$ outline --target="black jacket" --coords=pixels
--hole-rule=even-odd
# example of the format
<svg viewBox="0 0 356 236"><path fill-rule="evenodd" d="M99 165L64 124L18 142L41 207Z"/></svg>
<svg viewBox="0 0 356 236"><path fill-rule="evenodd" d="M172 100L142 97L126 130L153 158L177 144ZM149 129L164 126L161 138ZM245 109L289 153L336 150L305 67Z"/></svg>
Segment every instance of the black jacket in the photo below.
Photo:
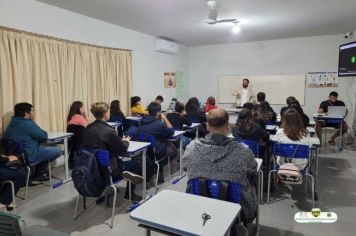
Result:
<svg viewBox="0 0 356 236"><path fill-rule="evenodd" d="M105 121L97 120L92 123L88 125L85 129L83 134L81 146L83 147L104 149L110 152L111 157L116 157L126 155L129 144L127 141L122 141L117 135L114 129L109 125Z"/></svg>
<svg viewBox="0 0 356 236"><path fill-rule="evenodd" d="M249 132L247 132L240 129L238 129L235 125L232 129L232 133L235 138L245 139L249 140L253 140L259 142L259 141L263 141L265 142L269 140L269 134L263 128L256 124L254 127L253 126Z"/></svg>
<svg viewBox="0 0 356 236"><path fill-rule="evenodd" d="M175 112L167 114L167 118L174 128L181 130L182 130L184 124L185 125L190 126L192 123L188 118L178 113Z"/></svg>

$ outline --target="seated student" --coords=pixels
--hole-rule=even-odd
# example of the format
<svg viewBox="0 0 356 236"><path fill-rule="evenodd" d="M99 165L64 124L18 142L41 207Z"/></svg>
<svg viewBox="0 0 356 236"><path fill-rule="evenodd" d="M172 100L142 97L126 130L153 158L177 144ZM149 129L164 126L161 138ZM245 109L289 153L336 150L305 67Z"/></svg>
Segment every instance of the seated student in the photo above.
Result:
<svg viewBox="0 0 356 236"><path fill-rule="evenodd" d="M268 102L264 101L263 100L255 109L255 118L259 118L263 120L265 124L267 124L271 122L275 122L277 120L276 113L273 111L272 111L270 106Z"/></svg>
<svg viewBox="0 0 356 236"><path fill-rule="evenodd" d="M110 151L111 162L112 176L114 180L121 175L122 169L125 171L122 174L125 178L130 180L133 184L131 191L132 191L132 198L135 202L141 200L141 197L134 194L135 185L142 181L142 177L136 174L140 174L141 166L134 160L126 162L122 162L118 157L126 154L130 139L129 137L125 137L122 139L118 137L114 129L110 125L106 124L109 119L109 108L108 104L101 102L93 103L90 111L91 111L94 116L96 120L92 123L88 125L84 131L81 147L86 148L91 148L104 149ZM129 187L127 184L125 195L125 199L129 199Z"/></svg>
<svg viewBox="0 0 356 236"><path fill-rule="evenodd" d="M251 112L253 119L255 122L256 123L264 129L266 129L266 125L264 121L261 118L255 117L255 112L254 107L255 107L253 103L248 102L243 105L243 108L245 108L251 111Z"/></svg>
<svg viewBox="0 0 356 236"><path fill-rule="evenodd" d="M161 105L155 102L151 102L148 107L148 111L149 115L142 117L139 127L131 126L128 133L136 134L140 134L153 135L155 138L155 153L157 160L162 159L167 156L172 157L177 157L177 151L175 147L169 143L167 139L171 137L174 133L174 130L171 124L165 116L161 112ZM159 174L158 183L164 183L163 170L163 165L160 165L160 170ZM154 156L150 155L151 160L154 161ZM153 153L148 152L149 155Z"/></svg>
<svg viewBox="0 0 356 236"><path fill-rule="evenodd" d="M204 112L208 112L213 109L215 109L218 107L214 105L216 104L215 98L210 96L209 98L208 96L207 102L205 104L204 108Z"/></svg>
<svg viewBox="0 0 356 236"><path fill-rule="evenodd" d="M296 109L290 107L284 114L282 118L282 122L281 129L278 130L276 134L276 138L278 142L285 143L290 143L306 145L311 146L311 144L309 140L310 138L309 132L304 127L303 121L302 121L301 117ZM292 159L292 163L294 163L300 170L304 170L308 162L308 159ZM277 158L277 162L282 165L286 160L283 158Z"/></svg>
<svg viewBox="0 0 356 236"><path fill-rule="evenodd" d="M42 146L37 143L47 140L48 136L46 132L43 130L34 122L35 118L35 112L32 105L28 103L17 103L14 108L14 115L5 131L4 137L7 138L19 141L23 144L27 161L30 163L35 163L39 162L40 164L36 165L35 173L32 178L32 183L36 185L35 180L40 182L49 180L48 171L48 165L47 161L52 161L58 158L61 154L61 149L57 147Z"/></svg>
<svg viewBox="0 0 356 236"><path fill-rule="evenodd" d="M168 112L169 110L170 112L175 110L175 106L177 101L179 101L175 98L172 98L172 100L169 104Z"/></svg>
<svg viewBox="0 0 356 236"><path fill-rule="evenodd" d="M304 112L299 102L295 97L291 96L286 99L286 101L288 106L284 107L282 107L280 112L281 116L282 117L284 113L287 109L292 108L296 109L300 115L303 121L304 127L307 127L309 123L309 118Z"/></svg>
<svg viewBox="0 0 356 236"><path fill-rule="evenodd" d="M155 99L154 103L155 102L159 104L163 103L164 100L162 96L160 95L158 95Z"/></svg>
<svg viewBox="0 0 356 236"><path fill-rule="evenodd" d="M200 104L198 99L195 97L193 97L189 99L185 106L186 116L192 123L201 123L200 127L199 128L199 137L204 137L207 132L205 125L206 121L206 116L204 111L200 108ZM195 133L192 133L190 137L193 138L195 138Z"/></svg>
<svg viewBox="0 0 356 236"><path fill-rule="evenodd" d="M261 103L266 101L266 94L264 92L261 92L257 93L257 104L261 104ZM269 105L269 110L274 113L274 111L272 107L270 106Z"/></svg>
<svg viewBox="0 0 356 236"><path fill-rule="evenodd" d="M176 102L175 107L175 112L170 113L166 116L168 120L172 125L175 129L182 130L184 125L190 126L193 123L185 116L184 105L184 104L180 102ZM182 137L183 147L184 149L188 143L189 145L190 140L188 137L184 136Z"/></svg>
<svg viewBox="0 0 356 236"><path fill-rule="evenodd" d="M187 147L182 160L184 169L186 169L189 179L200 178L229 181L240 183L242 213L241 217L243 222L248 223L252 221L256 215L257 204L256 195L256 190L250 181L250 176L256 173L257 163L254 159L253 152L241 144L227 137L229 132L229 117L226 111L218 108L210 111L207 116L207 127L210 132L203 138L193 140Z"/></svg>
<svg viewBox="0 0 356 236"><path fill-rule="evenodd" d="M329 99L322 102L321 103L319 107L318 114L327 113L328 111L329 106L345 106L345 102L338 100L338 93L334 91L329 94ZM340 134L340 124L327 124L328 127L333 127L337 129L338 129L333 135L328 142L331 145L335 145L335 138L339 136ZM316 122L316 131L321 143L321 130L323 126L324 125L320 123L322 122ZM342 127L342 134L346 133L348 129L348 124L344 121L343 120Z"/></svg>
<svg viewBox="0 0 356 236"><path fill-rule="evenodd" d="M252 140L259 142L261 141L266 143L269 139L269 134L253 120L252 114L251 111L245 108L239 113L238 118L236 121L236 125L232 128L232 133L235 138L245 139Z"/></svg>
<svg viewBox="0 0 356 236"><path fill-rule="evenodd" d="M118 122L122 124L122 128L124 129L118 129L118 134L121 138L123 135L123 130L126 130L127 127L126 120L124 113L121 110L120 105L120 101L118 100L113 100L110 105L110 120L109 118L108 122Z"/></svg>
<svg viewBox="0 0 356 236"><path fill-rule="evenodd" d="M12 200L12 192L10 184L1 184L7 181L12 181L14 184L15 195L21 187L25 186L27 174L22 164L16 156L12 155L8 156L0 155L0 206L5 205L8 210L13 210L13 206L11 204ZM4 153L3 148L0 142L0 153Z"/></svg>
<svg viewBox="0 0 356 236"><path fill-rule="evenodd" d="M137 96L133 96L135 97L131 97L131 113L134 115L147 115L148 113L147 111L141 103L141 98Z"/></svg>
<svg viewBox="0 0 356 236"><path fill-rule="evenodd" d="M84 109L83 103L80 101L76 101L74 102L73 102L70 108L70 110L67 117L67 121L68 125L79 125L85 127L88 125L88 120L85 112Z"/></svg>

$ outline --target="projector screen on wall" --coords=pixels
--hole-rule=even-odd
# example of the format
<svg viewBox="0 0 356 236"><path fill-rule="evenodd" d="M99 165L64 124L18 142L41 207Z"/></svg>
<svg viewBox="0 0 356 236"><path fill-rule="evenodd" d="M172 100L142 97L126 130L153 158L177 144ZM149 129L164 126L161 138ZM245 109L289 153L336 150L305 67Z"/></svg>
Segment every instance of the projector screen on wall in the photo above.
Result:
<svg viewBox="0 0 356 236"><path fill-rule="evenodd" d="M356 74L356 42L352 42L352 43L345 44L340 46L339 49L339 61L338 72L338 76L355 76Z"/></svg>

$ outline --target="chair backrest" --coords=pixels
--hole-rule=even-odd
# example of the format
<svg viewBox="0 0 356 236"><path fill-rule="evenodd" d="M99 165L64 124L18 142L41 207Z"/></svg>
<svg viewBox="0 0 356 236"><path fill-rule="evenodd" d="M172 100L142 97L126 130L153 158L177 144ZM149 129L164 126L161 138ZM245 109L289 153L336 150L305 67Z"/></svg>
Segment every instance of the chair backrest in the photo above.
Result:
<svg viewBox="0 0 356 236"><path fill-rule="evenodd" d="M82 150L85 150L95 155L99 166L106 167L110 167L111 163L110 155L109 151L105 150L106 149L89 148L82 148Z"/></svg>
<svg viewBox="0 0 356 236"><path fill-rule="evenodd" d="M201 178L196 178L188 181L187 188L186 192L196 195L222 200L236 203L240 203L241 197L240 184L228 181L212 180Z"/></svg>
<svg viewBox="0 0 356 236"><path fill-rule="evenodd" d="M8 155L14 155L22 157L22 161L26 164L27 162L25 150L23 145L22 142L12 139L6 138L2 138L2 140L1 141L5 150L5 154Z"/></svg>
<svg viewBox="0 0 356 236"><path fill-rule="evenodd" d="M21 230L18 221L18 219L14 217L9 215L5 215L3 212L1 215L0 213L0 235L5 235L18 236L22 236Z"/></svg>
<svg viewBox="0 0 356 236"><path fill-rule="evenodd" d="M279 156L292 158L307 159L309 158L309 146L307 145L296 144L288 143L280 143L278 142L273 145L273 149L272 152L275 156Z"/></svg>
<svg viewBox="0 0 356 236"><path fill-rule="evenodd" d="M78 150L80 147L81 142L83 134L85 128L83 126L79 125L74 125L70 124L72 125L68 125L66 131L70 133L73 133L73 136L69 139L68 144L70 149Z"/></svg>
<svg viewBox="0 0 356 236"><path fill-rule="evenodd" d="M258 142L253 140L243 139L236 138L235 140L248 146L251 151L253 152L256 157L260 156L259 155L260 150L260 146Z"/></svg>

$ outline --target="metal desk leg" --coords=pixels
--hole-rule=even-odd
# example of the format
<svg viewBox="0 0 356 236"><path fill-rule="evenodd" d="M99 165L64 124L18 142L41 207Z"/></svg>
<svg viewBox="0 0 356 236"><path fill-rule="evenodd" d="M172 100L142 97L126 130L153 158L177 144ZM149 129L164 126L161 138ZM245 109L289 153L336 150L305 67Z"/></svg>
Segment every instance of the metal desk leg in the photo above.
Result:
<svg viewBox="0 0 356 236"><path fill-rule="evenodd" d="M142 167L143 183L143 191L142 198L145 199L146 197L146 181L147 183L146 176L146 164L147 166L146 161L146 149L142 151Z"/></svg>
<svg viewBox="0 0 356 236"><path fill-rule="evenodd" d="M69 162L68 145L68 137L65 137L64 140L64 158L65 174L65 180L62 182L65 183L71 180L71 178L69 176Z"/></svg>
<svg viewBox="0 0 356 236"><path fill-rule="evenodd" d="M340 139L341 137L339 151L342 151L343 149L343 119L341 120L340 129Z"/></svg>
<svg viewBox="0 0 356 236"><path fill-rule="evenodd" d="M199 126L197 126L196 131L196 138L200 137L199 136Z"/></svg>
<svg viewBox="0 0 356 236"><path fill-rule="evenodd" d="M260 222L259 215L260 199L261 182L261 180L262 176L260 171L259 170L258 175L257 182L258 180L257 187L257 205L256 222L255 235L259 235L260 227L260 225L259 220Z"/></svg>
<svg viewBox="0 0 356 236"><path fill-rule="evenodd" d="M151 232L149 228L148 230L146 227L146 236L151 236Z"/></svg>
<svg viewBox="0 0 356 236"><path fill-rule="evenodd" d="M179 149L180 155L179 153L180 163L180 174L178 175L182 176L182 163L183 149L183 142L182 140L183 136L181 136L180 139L180 145Z"/></svg>

